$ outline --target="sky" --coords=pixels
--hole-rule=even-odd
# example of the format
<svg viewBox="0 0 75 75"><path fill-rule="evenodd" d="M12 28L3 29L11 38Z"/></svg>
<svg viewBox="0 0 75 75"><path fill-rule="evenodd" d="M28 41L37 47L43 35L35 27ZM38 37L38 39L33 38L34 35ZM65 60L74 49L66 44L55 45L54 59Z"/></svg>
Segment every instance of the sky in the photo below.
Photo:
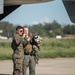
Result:
<svg viewBox="0 0 75 75"><path fill-rule="evenodd" d="M10 14L1 21L7 21L15 25L19 25L18 24L22 26L27 25L25 24L30 25L41 23L45 23L44 22L50 23L54 21L54 20L61 24L72 24L72 22L70 20L65 8L62 2L62 0L55 0L51 2L40 3L34 4L26 4L22 5L17 9Z"/></svg>

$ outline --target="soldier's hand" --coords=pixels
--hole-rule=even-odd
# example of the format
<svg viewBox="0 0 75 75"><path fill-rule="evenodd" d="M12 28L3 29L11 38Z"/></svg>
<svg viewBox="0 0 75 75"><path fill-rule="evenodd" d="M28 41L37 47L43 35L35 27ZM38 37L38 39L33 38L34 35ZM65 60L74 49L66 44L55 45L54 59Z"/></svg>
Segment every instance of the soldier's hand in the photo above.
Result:
<svg viewBox="0 0 75 75"><path fill-rule="evenodd" d="M26 36L26 34L23 34L24 39Z"/></svg>

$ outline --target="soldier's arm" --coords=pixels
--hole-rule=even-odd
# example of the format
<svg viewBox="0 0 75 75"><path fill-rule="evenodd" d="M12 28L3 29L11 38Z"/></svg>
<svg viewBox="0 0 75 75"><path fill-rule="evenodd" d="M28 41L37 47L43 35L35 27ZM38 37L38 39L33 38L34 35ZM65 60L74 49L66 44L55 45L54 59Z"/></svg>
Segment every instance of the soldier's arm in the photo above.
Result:
<svg viewBox="0 0 75 75"><path fill-rule="evenodd" d="M19 45L23 40L23 38L17 35L16 34L14 38L16 45Z"/></svg>
<svg viewBox="0 0 75 75"><path fill-rule="evenodd" d="M23 43L22 41L24 48L28 42L26 38L24 36L23 41Z"/></svg>

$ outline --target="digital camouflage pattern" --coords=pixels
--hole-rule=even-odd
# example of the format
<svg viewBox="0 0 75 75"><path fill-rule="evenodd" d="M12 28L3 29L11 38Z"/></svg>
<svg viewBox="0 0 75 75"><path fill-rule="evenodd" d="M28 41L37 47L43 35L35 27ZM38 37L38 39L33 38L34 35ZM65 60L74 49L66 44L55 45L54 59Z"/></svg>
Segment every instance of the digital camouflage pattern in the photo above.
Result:
<svg viewBox="0 0 75 75"><path fill-rule="evenodd" d="M13 67L13 75L22 75L23 62L24 58L24 51L23 46L27 43L25 39L21 36L17 34L16 33L13 39L15 41L12 41L15 46L16 46L13 50L13 56L12 57L14 66Z"/></svg>

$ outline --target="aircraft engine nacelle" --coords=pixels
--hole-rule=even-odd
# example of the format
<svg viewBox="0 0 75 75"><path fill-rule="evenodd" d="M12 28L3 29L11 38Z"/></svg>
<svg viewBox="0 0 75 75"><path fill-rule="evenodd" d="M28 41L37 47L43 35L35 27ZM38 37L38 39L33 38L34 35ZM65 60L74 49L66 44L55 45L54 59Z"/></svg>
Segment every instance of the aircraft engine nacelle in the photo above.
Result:
<svg viewBox="0 0 75 75"><path fill-rule="evenodd" d="M53 1L51 0L5 0L4 3L6 5L15 5L28 4L39 3Z"/></svg>

